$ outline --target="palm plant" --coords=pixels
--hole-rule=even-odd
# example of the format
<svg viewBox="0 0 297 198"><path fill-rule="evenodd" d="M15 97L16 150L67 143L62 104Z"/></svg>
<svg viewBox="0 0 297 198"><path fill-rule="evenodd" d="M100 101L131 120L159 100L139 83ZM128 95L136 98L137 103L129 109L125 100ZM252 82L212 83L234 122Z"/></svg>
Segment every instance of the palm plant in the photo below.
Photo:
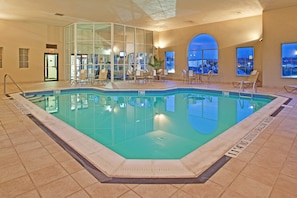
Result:
<svg viewBox="0 0 297 198"><path fill-rule="evenodd" d="M155 69L156 70L160 69L164 61L165 60L158 59L156 56L156 54L153 58L153 62L150 61L148 64L149 65Z"/></svg>

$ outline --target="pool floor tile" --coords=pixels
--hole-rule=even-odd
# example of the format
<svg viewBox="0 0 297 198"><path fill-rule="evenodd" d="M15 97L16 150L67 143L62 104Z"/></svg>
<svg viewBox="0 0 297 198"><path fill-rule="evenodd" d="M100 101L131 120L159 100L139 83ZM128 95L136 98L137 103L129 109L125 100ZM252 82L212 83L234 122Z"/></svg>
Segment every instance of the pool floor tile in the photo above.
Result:
<svg viewBox="0 0 297 198"><path fill-rule="evenodd" d="M85 188L86 192L92 196L90 197L103 197L101 198L107 197L105 198L112 197L119 197L123 195L129 191L130 189L123 184L106 184L96 183L92 185Z"/></svg>
<svg viewBox="0 0 297 198"><path fill-rule="evenodd" d="M234 180L237 176L237 174L223 167L223 168L219 169L221 170L217 172L210 178L210 182L211 181L220 185L224 187L226 187L230 185Z"/></svg>
<svg viewBox="0 0 297 198"><path fill-rule="evenodd" d="M269 198L296 198L296 195L286 192L279 190L281 189L276 188L275 187L271 193Z"/></svg>
<svg viewBox="0 0 297 198"><path fill-rule="evenodd" d="M67 160L61 160L61 156L56 155L57 160L52 155L64 151L37 126L17 109L6 96L0 95L0 171L5 171L11 175L0 174L0 197L20 197L24 198L47 197L68 197L73 198L80 197L109 197L132 198L159 197L166 198L189 197L233 198L266 197L273 198L284 197L288 198L297 197L297 180L296 176L297 150L296 128L297 108L297 94L287 94L283 89L271 89L259 87L258 92L285 95L294 99L289 104L293 108L285 108L263 132L264 136L251 144L236 158L230 159L212 178L203 184L102 184L89 174L83 174L87 172L76 160L67 157ZM207 85L203 84L190 85L180 82L167 81L163 83L155 82L143 84L123 83L108 83L107 88L130 88L141 89L146 86L160 88L186 86L231 89L232 85L211 83ZM69 82L48 82L22 84L25 90L39 90L56 87L70 87ZM30 137L13 137L13 133L23 136L19 131L27 131ZM38 171L52 170L49 176ZM9 135L14 138L15 145L9 140ZM35 155L42 159L35 160L31 155ZM38 178L40 185L33 184ZM56 171L50 167L60 167ZM261 174L266 174L261 179ZM46 182L48 176L50 181ZM269 139L270 135L275 135Z"/></svg>
<svg viewBox="0 0 297 198"><path fill-rule="evenodd" d="M7 198L11 197L15 197L18 195L20 195L29 191L31 191L35 188L29 176L25 175L25 176L20 177L1 183L0 184L0 197Z"/></svg>
<svg viewBox="0 0 297 198"><path fill-rule="evenodd" d="M52 166L51 166L35 171L30 173L30 177L31 177L33 181L36 186L40 186L51 182L68 175L67 173L61 165L57 164Z"/></svg>
<svg viewBox="0 0 297 198"><path fill-rule="evenodd" d="M243 170L240 174L260 182L269 186L273 186L279 174L280 170L278 169L273 168L269 167L261 167L254 164L248 164Z"/></svg>
<svg viewBox="0 0 297 198"><path fill-rule="evenodd" d="M14 198L40 198L40 195L37 190L33 190L28 192L27 192L17 196Z"/></svg>
<svg viewBox="0 0 297 198"><path fill-rule="evenodd" d="M89 186L93 184L98 182L98 180L93 177L94 176L90 174L87 170L83 169L79 171L74 173L71 175L77 182L78 183L84 188Z"/></svg>
<svg viewBox="0 0 297 198"><path fill-rule="evenodd" d="M79 171L85 169L74 159L70 159L72 160L65 161L60 164L65 168L65 170L69 173L67 174L71 174Z"/></svg>
<svg viewBox="0 0 297 198"><path fill-rule="evenodd" d="M42 186L38 187L38 190L43 198L63 197L67 197L67 196L72 194L81 190L81 188L75 180L73 180L73 178L69 176L67 176L62 178L61 178L51 182Z"/></svg>
<svg viewBox="0 0 297 198"><path fill-rule="evenodd" d="M152 185L146 184L141 184L143 185L139 185L134 188L133 187L133 191L145 198L156 197L169 197L175 193L176 193L178 189L175 187L171 185L167 184Z"/></svg>
<svg viewBox="0 0 297 198"><path fill-rule="evenodd" d="M294 161L290 159L287 160L282 169L281 172L283 174L297 179L297 158L295 158L295 161Z"/></svg>
<svg viewBox="0 0 297 198"><path fill-rule="evenodd" d="M141 198L143 197L139 195L134 192L134 191L131 190L129 191L124 194L119 197L121 198Z"/></svg>
<svg viewBox="0 0 297 198"><path fill-rule="evenodd" d="M87 193L86 191L82 190L79 191L74 193L66 197L69 198L90 198L92 197L88 194Z"/></svg>
<svg viewBox="0 0 297 198"><path fill-rule="evenodd" d="M17 164L12 166L8 166L4 168L0 168L0 183L9 181L10 180L23 176L25 176L27 173L24 167L21 163L17 163Z"/></svg>
<svg viewBox="0 0 297 198"><path fill-rule="evenodd" d="M57 164L57 161L50 155L42 155L37 157L31 156L28 158L27 158L24 156L21 157L25 167L29 173L37 170Z"/></svg>
<svg viewBox="0 0 297 198"><path fill-rule="evenodd" d="M216 183L211 181L207 181L206 183L202 185L200 184L188 184L182 187L181 189L189 194L193 197L197 197L201 198L208 197L220 197L220 196L224 191L224 187Z"/></svg>
<svg viewBox="0 0 297 198"><path fill-rule="evenodd" d="M229 187L229 188L238 193L244 196L246 196L256 198L268 198L272 190L272 186L267 185L260 182L256 180L245 176L239 175Z"/></svg>
<svg viewBox="0 0 297 198"><path fill-rule="evenodd" d="M220 198L249 198L249 195L246 195L246 196L239 193L231 190L229 189L227 189Z"/></svg>
<svg viewBox="0 0 297 198"><path fill-rule="evenodd" d="M275 188L288 193L295 195L297 198L297 187L296 189L297 183L297 178L295 178L282 174L280 174L275 185Z"/></svg>
<svg viewBox="0 0 297 198"><path fill-rule="evenodd" d="M247 162L240 160L236 158L235 158L231 160L224 165L224 168L233 172L237 174L239 174L244 168L247 164Z"/></svg>

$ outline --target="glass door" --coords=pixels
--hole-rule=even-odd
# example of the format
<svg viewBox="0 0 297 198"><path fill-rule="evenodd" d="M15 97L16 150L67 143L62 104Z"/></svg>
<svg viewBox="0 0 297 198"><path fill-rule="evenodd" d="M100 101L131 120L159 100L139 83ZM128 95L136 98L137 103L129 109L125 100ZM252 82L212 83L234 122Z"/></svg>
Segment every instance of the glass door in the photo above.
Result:
<svg viewBox="0 0 297 198"><path fill-rule="evenodd" d="M58 56L57 52L56 54L45 53L44 56L44 77L45 81L57 81L58 79Z"/></svg>

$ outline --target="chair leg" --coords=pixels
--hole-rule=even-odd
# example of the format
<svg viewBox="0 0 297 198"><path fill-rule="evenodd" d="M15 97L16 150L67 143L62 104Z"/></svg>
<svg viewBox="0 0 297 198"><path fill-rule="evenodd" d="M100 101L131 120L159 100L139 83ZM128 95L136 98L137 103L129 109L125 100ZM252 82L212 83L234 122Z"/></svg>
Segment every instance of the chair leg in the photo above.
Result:
<svg viewBox="0 0 297 198"><path fill-rule="evenodd" d="M243 92L244 90L244 84L242 80L240 83L240 87L239 88L240 92Z"/></svg>
<svg viewBox="0 0 297 198"><path fill-rule="evenodd" d="M253 85L253 89L254 93L257 93L257 89L256 82L254 82Z"/></svg>

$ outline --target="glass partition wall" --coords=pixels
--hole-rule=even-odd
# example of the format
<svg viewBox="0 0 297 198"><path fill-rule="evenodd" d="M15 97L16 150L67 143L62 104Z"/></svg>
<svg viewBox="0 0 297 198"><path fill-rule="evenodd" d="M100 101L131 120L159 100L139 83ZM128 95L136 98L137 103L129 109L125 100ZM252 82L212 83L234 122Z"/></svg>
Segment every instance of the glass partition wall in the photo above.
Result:
<svg viewBox="0 0 297 198"><path fill-rule="evenodd" d="M78 78L82 70L86 71L86 75L89 81L97 77L102 69L108 70L107 78L112 81L117 80L126 80L127 72L129 69L132 73L136 69L145 70L149 70L148 63L153 54L153 32L151 31L123 25L110 23L76 23L65 27L65 77L69 80L74 80Z"/></svg>

